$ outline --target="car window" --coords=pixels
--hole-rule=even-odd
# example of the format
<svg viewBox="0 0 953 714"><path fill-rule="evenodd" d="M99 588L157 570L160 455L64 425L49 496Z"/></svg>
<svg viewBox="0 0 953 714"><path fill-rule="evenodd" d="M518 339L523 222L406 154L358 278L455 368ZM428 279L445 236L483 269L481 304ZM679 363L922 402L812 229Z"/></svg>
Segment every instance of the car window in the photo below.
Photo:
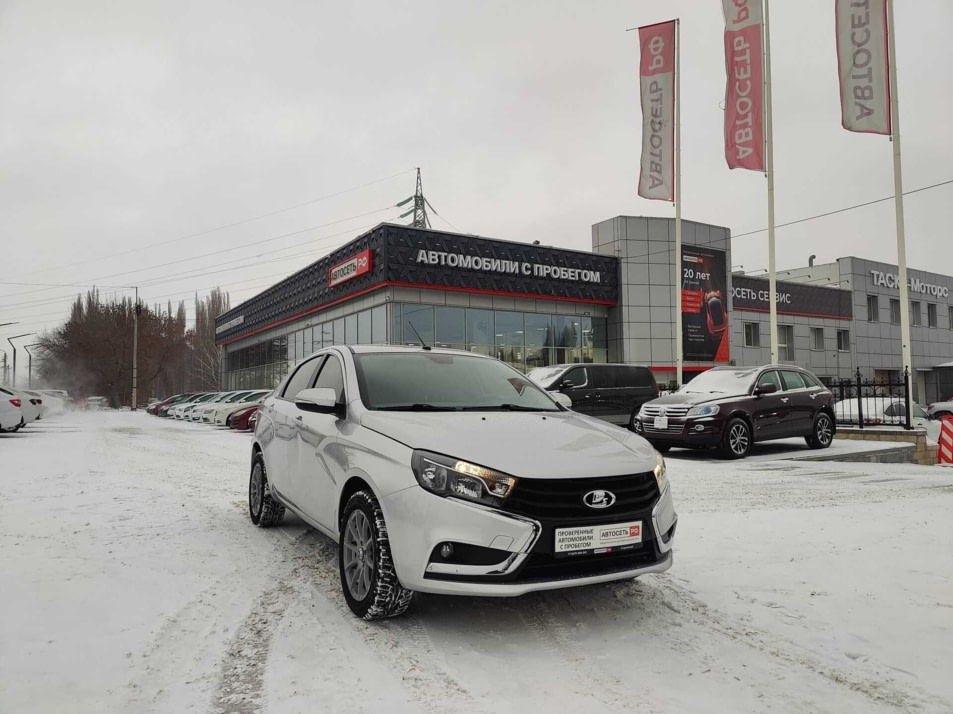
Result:
<svg viewBox="0 0 953 714"><path fill-rule="evenodd" d="M912 406L913 417L923 419L930 419L929 415L917 404L914 403Z"/></svg>
<svg viewBox="0 0 953 714"><path fill-rule="evenodd" d="M884 415L890 417L903 416L905 413L905 405L899 402L895 402L889 404L884 410Z"/></svg>
<svg viewBox="0 0 953 714"><path fill-rule="evenodd" d="M322 360L320 358L304 362L291 377L288 382L282 394L283 398L291 400L301 391L308 388L316 369Z"/></svg>
<svg viewBox="0 0 953 714"><path fill-rule="evenodd" d="M805 388L805 385L799 373L787 370L783 370L781 373L782 380L785 390L793 390Z"/></svg>
<svg viewBox="0 0 953 714"><path fill-rule="evenodd" d="M808 373L802 372L799 373L805 384L809 388L824 388L822 384L812 375Z"/></svg>
<svg viewBox="0 0 953 714"><path fill-rule="evenodd" d="M570 382L573 386L578 387L585 386L588 382L586 368L579 367L568 370L559 382L566 382L566 381Z"/></svg>
<svg viewBox="0 0 953 714"><path fill-rule="evenodd" d="M777 372L772 370L764 373L758 381L758 386L765 384L773 384L779 392L782 388L779 377Z"/></svg>
<svg viewBox="0 0 953 714"><path fill-rule="evenodd" d="M343 371L339 359L333 355L328 357L324 366L321 370L315 383L313 388L323 388L335 390L335 401L339 404L344 403L344 380Z"/></svg>

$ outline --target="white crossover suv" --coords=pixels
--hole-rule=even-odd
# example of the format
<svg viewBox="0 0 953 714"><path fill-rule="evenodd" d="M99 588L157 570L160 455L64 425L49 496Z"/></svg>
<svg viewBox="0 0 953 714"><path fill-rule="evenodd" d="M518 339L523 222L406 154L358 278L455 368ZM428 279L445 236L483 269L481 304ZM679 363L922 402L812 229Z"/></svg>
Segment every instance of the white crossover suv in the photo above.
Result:
<svg viewBox="0 0 953 714"><path fill-rule="evenodd" d="M355 346L326 348L299 365L261 405L252 448L249 499L251 521L262 527L279 524L287 508L339 543L339 569L345 599L355 614L368 620L399 615L409 606L413 592L511 597L533 591L612 581L665 571L671 566L676 517L662 457L642 437L594 418L569 411L522 374L496 359L465 352L424 348Z"/></svg>

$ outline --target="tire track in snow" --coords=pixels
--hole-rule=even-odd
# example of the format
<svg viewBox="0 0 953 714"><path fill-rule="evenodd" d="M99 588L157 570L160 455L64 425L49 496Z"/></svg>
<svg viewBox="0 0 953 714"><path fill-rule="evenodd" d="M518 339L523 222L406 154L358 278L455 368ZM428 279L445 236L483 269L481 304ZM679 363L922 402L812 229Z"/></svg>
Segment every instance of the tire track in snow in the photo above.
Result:
<svg viewBox="0 0 953 714"><path fill-rule="evenodd" d="M562 663L564 669L581 682L581 690L591 697L599 700L610 712L632 712L633 702L639 702L639 712L656 712L661 710L652 705L650 695L646 690L637 694L628 689L620 679L606 672L596 664L576 645L572 631L565 623L565 615L558 614L547 594L542 592L527 595L516 611L531 634L542 643L546 650Z"/></svg>
<svg viewBox="0 0 953 714"><path fill-rule="evenodd" d="M290 603L293 587L286 581L263 593L254 607L242 623L227 649L221 666L222 672L219 688L213 699L212 711L216 714L257 714L264 710L264 675L274 633Z"/></svg>
<svg viewBox="0 0 953 714"><path fill-rule="evenodd" d="M881 672L876 680L844 669L786 639L733 621L697 598L686 588L665 577L659 577L654 580L655 597L659 604L673 611L693 624L756 650L772 659L807 671L837 686L846 688L877 704L885 704L906 711L943 705L939 700L912 691ZM651 592L644 589L643 596Z"/></svg>
<svg viewBox="0 0 953 714"><path fill-rule="evenodd" d="M401 618L369 622L356 618L348 607L341 591L337 561L337 546L329 539L315 531L310 531L298 541L297 548L307 559L297 570L297 574L307 578L307 588L332 605L348 629L359 637L387 668L398 675L407 693L422 710L430 712L481 712L481 707L468 690L449 673L435 650L433 643L420 617L411 611Z"/></svg>

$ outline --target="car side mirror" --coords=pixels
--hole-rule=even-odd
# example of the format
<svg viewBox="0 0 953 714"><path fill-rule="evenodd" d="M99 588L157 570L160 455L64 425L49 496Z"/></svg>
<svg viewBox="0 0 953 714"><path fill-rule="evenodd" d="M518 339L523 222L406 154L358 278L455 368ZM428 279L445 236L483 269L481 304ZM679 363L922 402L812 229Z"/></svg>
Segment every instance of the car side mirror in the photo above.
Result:
<svg viewBox="0 0 953 714"><path fill-rule="evenodd" d="M572 409L572 401L570 397L560 392L550 392L550 396L558 403L564 407L568 409Z"/></svg>
<svg viewBox="0 0 953 714"><path fill-rule="evenodd" d="M764 383L757 386L754 392L755 396L760 396L766 394L771 394L777 392L777 385L770 383Z"/></svg>
<svg viewBox="0 0 953 714"><path fill-rule="evenodd" d="M335 413L339 411L339 407L336 400L336 395L334 390L327 388L314 388L300 391L294 398L295 406L304 411L319 413Z"/></svg>
<svg viewBox="0 0 953 714"><path fill-rule="evenodd" d="M570 380L564 380L559 383L557 388L560 390L571 389L577 386Z"/></svg>

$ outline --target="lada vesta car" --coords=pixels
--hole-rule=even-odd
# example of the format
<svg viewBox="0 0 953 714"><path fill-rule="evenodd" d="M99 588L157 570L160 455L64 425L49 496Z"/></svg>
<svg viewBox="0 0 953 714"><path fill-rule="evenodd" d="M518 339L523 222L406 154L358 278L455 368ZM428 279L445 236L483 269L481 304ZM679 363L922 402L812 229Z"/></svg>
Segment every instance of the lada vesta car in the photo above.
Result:
<svg viewBox="0 0 953 714"><path fill-rule="evenodd" d="M452 595L515 596L534 591L605 582L665 571L671 566L676 517L662 457L639 435L567 409L518 371L493 358L464 352L424 348L340 346L325 349L300 364L260 406L252 447L249 498L250 520L261 527L278 525L288 508L339 544L339 572L345 599L356 616L371 619L400 615L409 606L414 591Z"/></svg>

